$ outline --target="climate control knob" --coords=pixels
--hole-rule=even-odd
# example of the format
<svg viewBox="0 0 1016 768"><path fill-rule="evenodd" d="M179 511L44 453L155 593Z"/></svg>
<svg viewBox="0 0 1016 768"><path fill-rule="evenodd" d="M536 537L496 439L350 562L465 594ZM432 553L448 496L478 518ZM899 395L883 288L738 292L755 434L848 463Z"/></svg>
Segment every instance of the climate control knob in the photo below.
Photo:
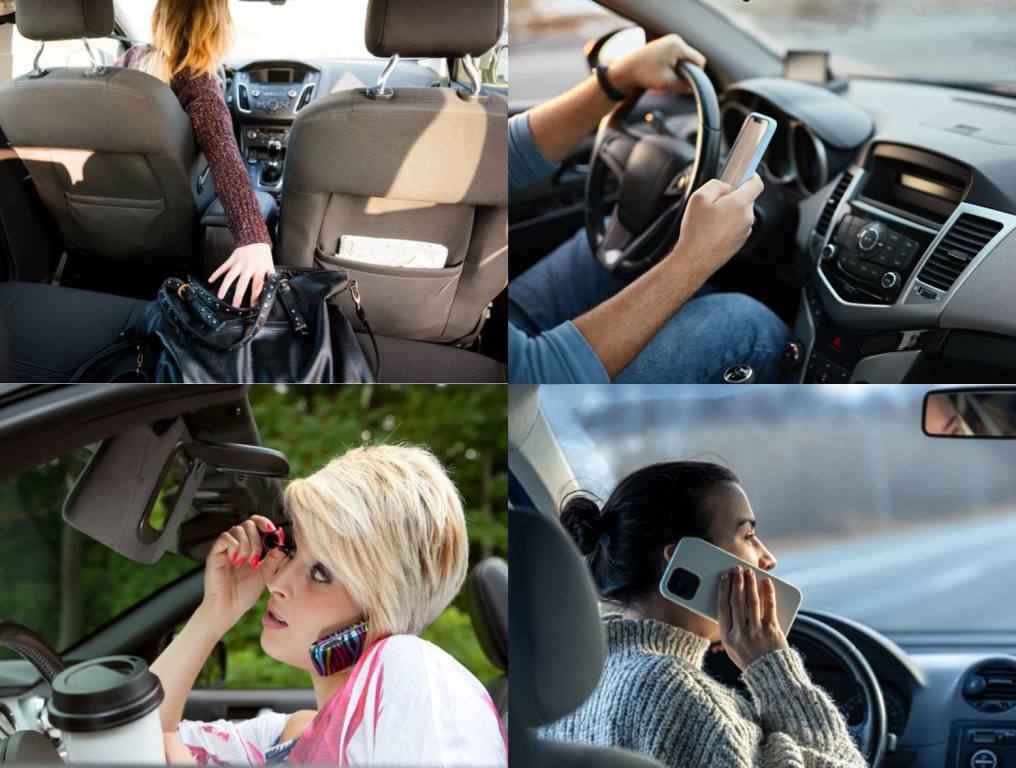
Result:
<svg viewBox="0 0 1016 768"><path fill-rule="evenodd" d="M974 753L970 759L970 764L971 768L996 768L998 765L998 757L996 753L991 750L985 749L981 749Z"/></svg>
<svg viewBox="0 0 1016 768"><path fill-rule="evenodd" d="M884 238L885 227L878 223L865 226L857 233L857 246L863 252L868 252L874 249L880 240Z"/></svg>
<svg viewBox="0 0 1016 768"><path fill-rule="evenodd" d="M838 250L837 246L833 243L827 243L822 249L821 254L823 261L830 261L835 258Z"/></svg>
<svg viewBox="0 0 1016 768"><path fill-rule="evenodd" d="M883 274L880 281L880 284L883 289L890 290L894 289L899 286L901 279L899 274L892 271L890 271Z"/></svg>

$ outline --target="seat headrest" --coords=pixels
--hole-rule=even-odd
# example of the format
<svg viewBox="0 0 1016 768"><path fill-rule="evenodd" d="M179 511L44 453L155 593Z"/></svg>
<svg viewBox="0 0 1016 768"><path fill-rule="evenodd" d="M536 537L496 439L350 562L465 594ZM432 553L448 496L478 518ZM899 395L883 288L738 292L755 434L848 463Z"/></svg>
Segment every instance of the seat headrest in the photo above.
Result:
<svg viewBox="0 0 1016 768"><path fill-rule="evenodd" d="M557 520L529 509L513 508L509 513L511 592L509 629L513 678L511 700L513 722L525 727L537 727L554 722L579 707L595 688L601 676L606 656L606 642L592 577L576 546Z"/></svg>
<svg viewBox="0 0 1016 768"><path fill-rule="evenodd" d="M489 557L479 563L473 568L470 578L470 588L469 611L474 629L481 647L490 662L500 670L508 670L508 601L509 587L508 564L501 558Z"/></svg>
<svg viewBox="0 0 1016 768"><path fill-rule="evenodd" d="M114 0L18 0L15 14L18 31L23 37L38 41L51 41L106 37L114 32Z"/></svg>
<svg viewBox="0 0 1016 768"><path fill-rule="evenodd" d="M504 0L370 0L366 20L366 47L375 56L387 58L396 54L409 58L430 58L461 57L467 54L479 56L494 46L501 35L504 24Z"/></svg>

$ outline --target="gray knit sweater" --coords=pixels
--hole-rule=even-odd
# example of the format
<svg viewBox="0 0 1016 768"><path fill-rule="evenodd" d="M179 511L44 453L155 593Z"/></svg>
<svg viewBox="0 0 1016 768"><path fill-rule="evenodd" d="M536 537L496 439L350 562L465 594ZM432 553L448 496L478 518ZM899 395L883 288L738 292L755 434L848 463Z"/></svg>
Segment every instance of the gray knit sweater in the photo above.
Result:
<svg viewBox="0 0 1016 768"><path fill-rule="evenodd" d="M597 688L578 710L540 731L543 738L603 746L615 746L646 754L673 768L727 767L863 768L867 765L849 736L842 716L828 696L812 683L796 650L771 651L748 666L742 676L755 704L711 678L702 668L709 641L688 631L655 620L629 620L613 615L605 617L608 653L604 671Z"/></svg>

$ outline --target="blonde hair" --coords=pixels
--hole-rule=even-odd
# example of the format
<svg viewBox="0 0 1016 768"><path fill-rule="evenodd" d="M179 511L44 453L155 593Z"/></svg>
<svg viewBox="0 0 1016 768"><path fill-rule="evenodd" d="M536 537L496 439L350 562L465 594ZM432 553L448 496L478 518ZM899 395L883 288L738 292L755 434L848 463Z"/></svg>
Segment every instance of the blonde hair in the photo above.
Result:
<svg viewBox="0 0 1016 768"><path fill-rule="evenodd" d="M176 74L189 69L194 76L208 74L215 77L231 44L234 28L227 0L193 0L189 3L178 0L157 0L152 19L152 46L138 67L168 84Z"/></svg>
<svg viewBox="0 0 1016 768"><path fill-rule="evenodd" d="M351 449L308 478L291 481L283 494L287 513L299 529L298 548L306 548L340 580L369 620L368 642L393 634L419 634L444 610L458 592L464 580L468 562L468 540L460 495L436 457L424 448L400 445L375 445Z"/></svg>

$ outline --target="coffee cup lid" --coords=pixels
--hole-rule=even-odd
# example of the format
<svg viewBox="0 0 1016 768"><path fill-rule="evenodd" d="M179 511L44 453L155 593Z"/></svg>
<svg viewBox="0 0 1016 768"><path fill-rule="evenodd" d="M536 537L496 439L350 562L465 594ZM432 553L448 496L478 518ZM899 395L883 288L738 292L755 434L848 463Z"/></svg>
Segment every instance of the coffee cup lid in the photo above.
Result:
<svg viewBox="0 0 1016 768"><path fill-rule="evenodd" d="M150 672L144 659L133 656L108 656L79 663L62 671L52 682L52 696L48 708L51 723L54 727L72 732L88 732L104 730L133 722L159 707L164 697L164 693L159 678Z"/></svg>

